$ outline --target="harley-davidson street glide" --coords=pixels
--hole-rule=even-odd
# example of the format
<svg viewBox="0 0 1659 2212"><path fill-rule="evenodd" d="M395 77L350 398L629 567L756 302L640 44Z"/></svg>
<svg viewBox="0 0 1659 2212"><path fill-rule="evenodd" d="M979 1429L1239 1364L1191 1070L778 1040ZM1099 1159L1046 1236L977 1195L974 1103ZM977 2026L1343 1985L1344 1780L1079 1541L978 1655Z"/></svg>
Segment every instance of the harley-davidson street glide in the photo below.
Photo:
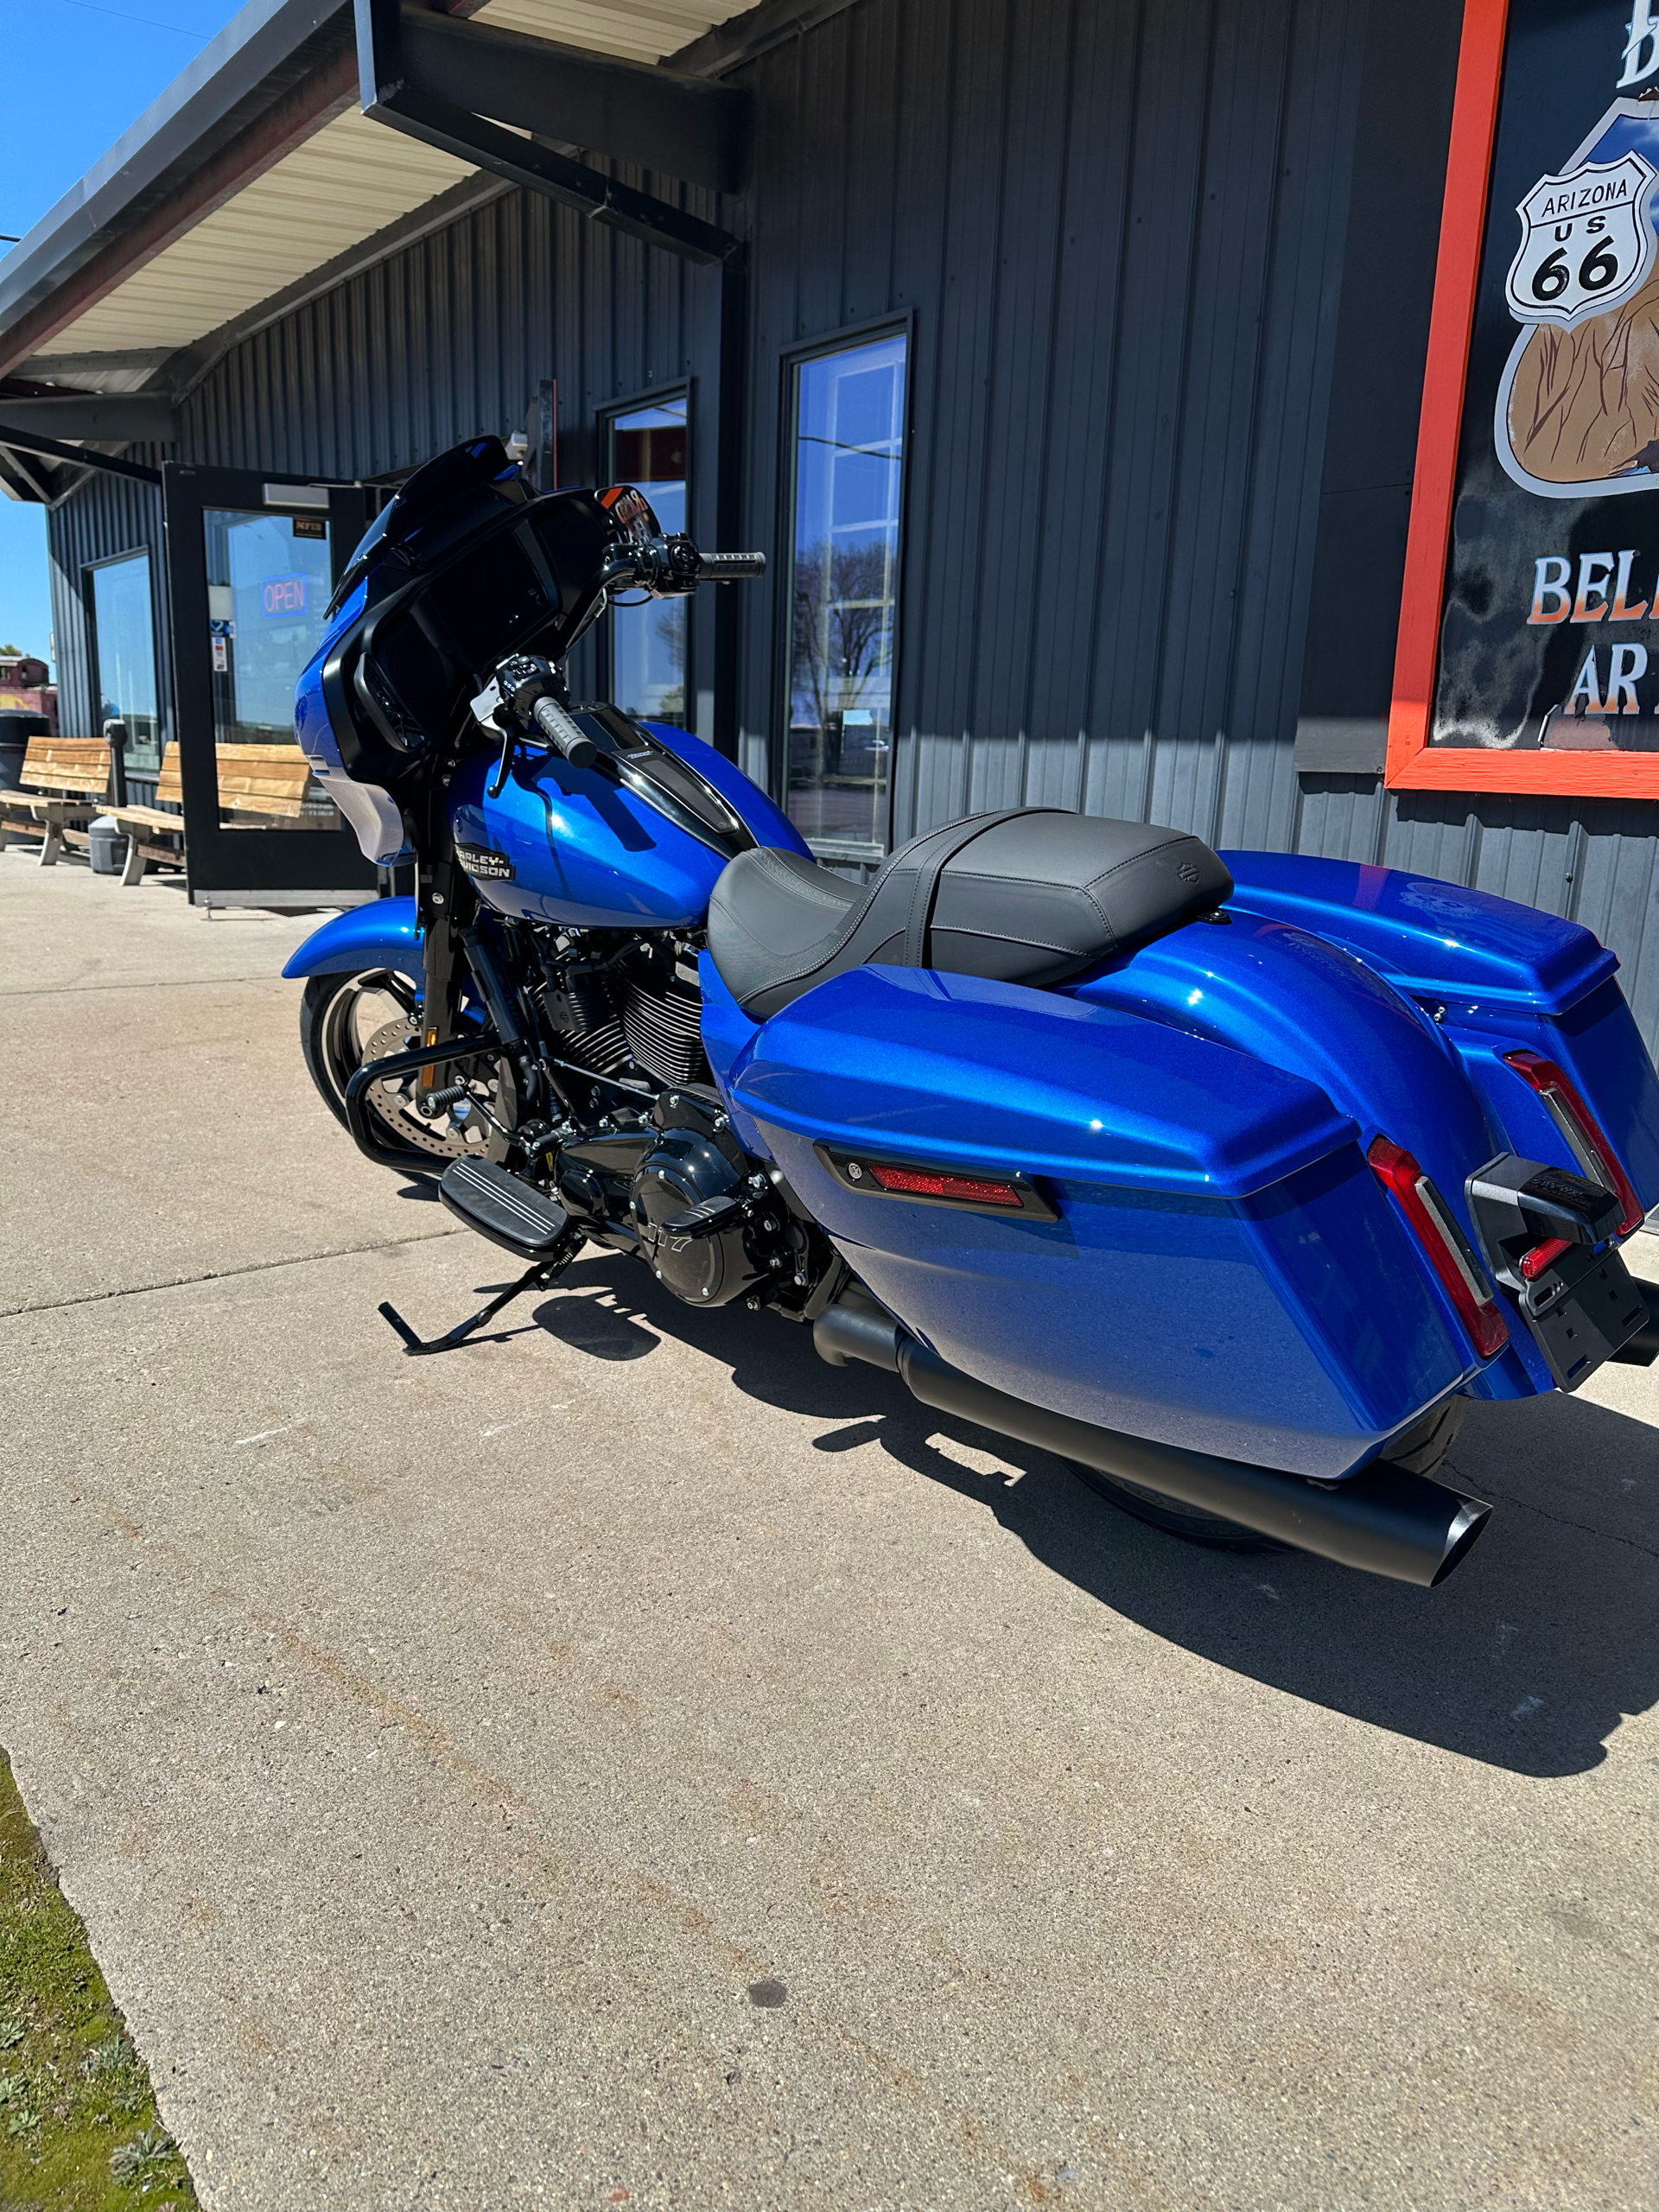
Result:
<svg viewBox="0 0 1659 2212"><path fill-rule="evenodd" d="M1659 1193L1659 1086L1603 946L1583 927L1499 899L1374 866L1211 849L1181 831L1033 807L976 815L912 839L861 886L819 866L773 803L709 744L568 694L566 657L617 593L673 597L765 569L760 555L703 554L628 486L534 494L497 439L479 438L412 476L357 548L297 697L298 741L372 861L415 861L417 892L340 914L296 952L304 1056L321 1092L369 1160L431 1177L454 1216L526 1263L515 1287L435 1339L382 1308L412 1356L461 1343L519 1292L548 1285L588 1241L634 1256L679 1299L809 1327L823 1358L887 1369L925 1405L1060 1454L1124 1508L1200 1542L1281 1542L1425 1587L1442 1581L1475 1541L1490 1509L1435 1480L1469 1403L1575 1389L1606 1358L1653 1359L1659 1326L1618 1252Z"/></svg>

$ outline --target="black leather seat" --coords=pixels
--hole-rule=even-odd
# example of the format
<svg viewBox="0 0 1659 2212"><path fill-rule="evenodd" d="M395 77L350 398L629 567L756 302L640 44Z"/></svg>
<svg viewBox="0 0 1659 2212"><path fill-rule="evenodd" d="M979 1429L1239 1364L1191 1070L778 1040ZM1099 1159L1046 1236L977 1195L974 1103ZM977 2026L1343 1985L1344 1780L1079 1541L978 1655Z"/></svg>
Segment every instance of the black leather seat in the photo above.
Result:
<svg viewBox="0 0 1659 2212"><path fill-rule="evenodd" d="M1227 899L1235 886L1220 858L1198 837L1169 829L1027 808L980 815L924 834L891 855L868 886L859 886L785 849L755 848L728 862L712 894L708 946L720 976L752 1018L765 1019L823 981L849 968L873 962L925 967L1038 987L1061 981Z"/></svg>

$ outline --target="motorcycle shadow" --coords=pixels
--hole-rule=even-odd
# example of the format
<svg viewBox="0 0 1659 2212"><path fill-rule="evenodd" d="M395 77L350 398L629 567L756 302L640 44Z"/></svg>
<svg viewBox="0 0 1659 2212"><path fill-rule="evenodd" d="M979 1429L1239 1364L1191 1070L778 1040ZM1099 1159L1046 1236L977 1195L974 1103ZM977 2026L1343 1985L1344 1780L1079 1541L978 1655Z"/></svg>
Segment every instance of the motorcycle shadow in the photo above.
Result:
<svg viewBox="0 0 1659 2212"><path fill-rule="evenodd" d="M919 1407L896 1378L864 1366L830 1369L815 1356L809 1331L728 1309L701 1314L658 1289L633 1262L582 1261L534 1318L568 1345L611 1360L646 1357L667 1335L727 1363L738 1389L789 1413L838 1424L813 1440L817 1452L834 1456L874 1445L906 1469L976 1502L1051 1571L1148 1630L1243 1676L1373 1725L1528 1777L1561 1777L1598 1766L1619 1722L1659 1701L1655 1561L1659 1554L1659 1427L1582 1399L1556 1396L1516 1405L1475 1405L1442 1478L1494 1503L1492 1522L1466 1563L1436 1592L1390 1583L1291 1551L1239 1554L1205 1549L1145 1525L1102 1499L1056 1457ZM1014 1471L978 1472L952 1446Z"/></svg>

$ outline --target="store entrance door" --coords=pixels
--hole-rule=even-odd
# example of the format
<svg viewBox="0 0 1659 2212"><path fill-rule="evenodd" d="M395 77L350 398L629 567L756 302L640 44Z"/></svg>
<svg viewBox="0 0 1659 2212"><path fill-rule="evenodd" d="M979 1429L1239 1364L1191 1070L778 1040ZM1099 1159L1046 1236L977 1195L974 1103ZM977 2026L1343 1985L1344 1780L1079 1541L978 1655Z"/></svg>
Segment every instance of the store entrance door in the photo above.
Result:
<svg viewBox="0 0 1659 2212"><path fill-rule="evenodd" d="M167 463L163 468L170 628L189 896L196 905L304 906L360 903L377 895L378 874L307 769L294 737L294 686L321 639L332 588L368 523L365 491Z"/></svg>

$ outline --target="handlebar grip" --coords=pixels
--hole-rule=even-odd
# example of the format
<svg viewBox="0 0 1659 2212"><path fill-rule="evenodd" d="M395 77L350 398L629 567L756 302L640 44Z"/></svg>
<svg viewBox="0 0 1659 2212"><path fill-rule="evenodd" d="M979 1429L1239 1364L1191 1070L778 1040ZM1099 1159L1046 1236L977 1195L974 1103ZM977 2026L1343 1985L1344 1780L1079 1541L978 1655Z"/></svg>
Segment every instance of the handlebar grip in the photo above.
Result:
<svg viewBox="0 0 1659 2212"><path fill-rule="evenodd" d="M533 713L537 723L549 741L573 766L579 769L589 766L598 756L598 747L550 696L544 694L534 703Z"/></svg>
<svg viewBox="0 0 1659 2212"><path fill-rule="evenodd" d="M698 555L698 581L728 582L764 575L767 565L766 554L760 552L712 553L704 551Z"/></svg>

